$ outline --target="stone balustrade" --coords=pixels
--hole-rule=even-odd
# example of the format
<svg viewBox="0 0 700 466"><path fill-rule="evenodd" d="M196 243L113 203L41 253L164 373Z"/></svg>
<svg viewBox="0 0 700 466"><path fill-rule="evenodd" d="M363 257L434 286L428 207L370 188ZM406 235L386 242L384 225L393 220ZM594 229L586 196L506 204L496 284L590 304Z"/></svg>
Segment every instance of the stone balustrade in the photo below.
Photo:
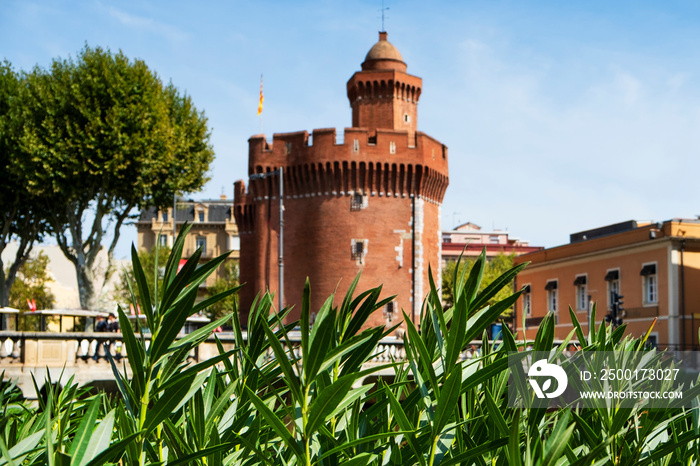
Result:
<svg viewBox="0 0 700 466"><path fill-rule="evenodd" d="M34 398L36 394L31 378L33 374L40 386L48 374L54 382L61 377L65 381L72 376L77 383L109 382L115 379L107 357L108 352L122 368L121 360L127 356L127 349L121 333L64 332L60 333L0 331L0 373L5 372L5 377L15 380L27 398ZM381 365L406 361L406 353L403 340L395 338L387 338L379 342L372 358L368 361L367 365ZM213 335L191 352L189 361L198 362L218 355L219 351ZM235 336L231 333L219 333L215 335L227 351L235 348ZM295 357L301 359L300 336L299 332L292 332L288 339ZM476 344L462 351L462 359L466 360L478 355L480 345ZM271 348L267 348L266 358L272 361L275 357ZM147 345L150 343L150 334L143 335ZM287 352L287 341L282 341L283 346Z"/></svg>

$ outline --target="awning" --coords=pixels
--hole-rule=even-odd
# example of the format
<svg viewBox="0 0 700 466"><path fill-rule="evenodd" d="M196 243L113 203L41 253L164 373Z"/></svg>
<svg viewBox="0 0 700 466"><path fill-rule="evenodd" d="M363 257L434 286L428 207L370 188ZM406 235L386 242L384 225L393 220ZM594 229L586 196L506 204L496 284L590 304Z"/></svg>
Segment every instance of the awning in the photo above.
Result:
<svg viewBox="0 0 700 466"><path fill-rule="evenodd" d="M587 278L584 274L584 276L577 276L573 283L575 287L576 286L585 285L587 282Z"/></svg>
<svg viewBox="0 0 700 466"><path fill-rule="evenodd" d="M655 275L656 273L656 264L647 264L646 266L645 264L641 270L640 275L643 276Z"/></svg>
<svg viewBox="0 0 700 466"><path fill-rule="evenodd" d="M551 281L548 281L545 287L545 290L553 290L557 289L558 284L559 283L555 280Z"/></svg>
<svg viewBox="0 0 700 466"><path fill-rule="evenodd" d="M531 293L531 287L530 285L526 285L523 290L523 293Z"/></svg>
<svg viewBox="0 0 700 466"><path fill-rule="evenodd" d="M605 281L611 281L618 280L619 278L619 270L610 270L605 276Z"/></svg>

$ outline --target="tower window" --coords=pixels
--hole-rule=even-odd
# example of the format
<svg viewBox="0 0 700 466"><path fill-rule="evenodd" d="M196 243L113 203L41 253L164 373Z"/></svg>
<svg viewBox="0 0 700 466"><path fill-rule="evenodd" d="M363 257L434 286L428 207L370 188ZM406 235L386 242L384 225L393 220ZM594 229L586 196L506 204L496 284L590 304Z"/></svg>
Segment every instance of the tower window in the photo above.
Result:
<svg viewBox="0 0 700 466"><path fill-rule="evenodd" d="M362 263L366 254L367 250L366 245L366 240L360 239L353 239L351 246L351 258L354 260L359 261L359 263Z"/></svg>
<svg viewBox="0 0 700 466"><path fill-rule="evenodd" d="M358 139L354 139L353 142L353 152L358 153L359 151L359 141Z"/></svg>
<svg viewBox="0 0 700 466"><path fill-rule="evenodd" d="M391 141L390 144L390 152L391 154L395 154L396 152L396 145L394 141Z"/></svg>
<svg viewBox="0 0 700 466"><path fill-rule="evenodd" d="M287 155L289 155L291 153L292 149L292 143L290 142L286 142L285 145L285 150Z"/></svg>
<svg viewBox="0 0 700 466"><path fill-rule="evenodd" d="M367 207L367 197L361 193L354 193L351 198L351 211L358 211Z"/></svg>
<svg viewBox="0 0 700 466"><path fill-rule="evenodd" d="M404 122L406 123L410 123L411 120L410 115L409 116L406 112L404 115Z"/></svg>
<svg viewBox="0 0 700 466"><path fill-rule="evenodd" d="M388 303L387 303L383 311L384 316L386 323L387 326L391 324L395 318L396 316L396 306L394 302L393 301Z"/></svg>

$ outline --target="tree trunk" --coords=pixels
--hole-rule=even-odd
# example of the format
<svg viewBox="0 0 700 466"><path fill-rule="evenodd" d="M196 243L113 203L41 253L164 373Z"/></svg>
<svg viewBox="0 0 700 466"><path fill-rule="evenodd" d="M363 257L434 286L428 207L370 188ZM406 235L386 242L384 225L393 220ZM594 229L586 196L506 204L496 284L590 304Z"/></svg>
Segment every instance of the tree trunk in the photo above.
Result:
<svg viewBox="0 0 700 466"><path fill-rule="evenodd" d="M76 272L79 294L80 305L81 309L94 310L96 302L95 278L92 269L84 264L82 266L78 265L76 267Z"/></svg>

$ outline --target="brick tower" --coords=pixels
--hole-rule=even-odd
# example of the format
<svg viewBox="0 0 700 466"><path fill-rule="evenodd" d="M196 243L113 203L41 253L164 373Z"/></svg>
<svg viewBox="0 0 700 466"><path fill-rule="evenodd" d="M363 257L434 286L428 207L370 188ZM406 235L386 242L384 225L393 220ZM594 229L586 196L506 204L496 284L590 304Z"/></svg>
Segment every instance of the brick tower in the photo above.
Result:
<svg viewBox="0 0 700 466"><path fill-rule="evenodd" d="M282 166L284 193L284 304L296 306L291 318L298 319L305 280L309 277L311 285L312 313L335 291L339 302L356 275L362 272L359 291L383 284L383 296L398 295L394 301L370 318L370 325L381 325L402 319L400 309L418 319L421 304L428 290L428 264L437 275L440 262L440 207L448 182L447 147L417 129L417 103L422 91L422 79L406 73L407 66L398 50L388 41L386 32L379 32L379 40L369 51L361 68L347 83L347 93L352 110L352 127L344 129L344 137L337 137L335 129L314 129L311 137L307 131L274 134L272 144L267 143L264 134L249 138L249 175L272 173ZM240 291L240 306L243 321L256 294L265 289L278 290L279 180L277 175L251 178L247 191L243 180L235 183L235 216L241 239L240 276L246 286Z"/></svg>

